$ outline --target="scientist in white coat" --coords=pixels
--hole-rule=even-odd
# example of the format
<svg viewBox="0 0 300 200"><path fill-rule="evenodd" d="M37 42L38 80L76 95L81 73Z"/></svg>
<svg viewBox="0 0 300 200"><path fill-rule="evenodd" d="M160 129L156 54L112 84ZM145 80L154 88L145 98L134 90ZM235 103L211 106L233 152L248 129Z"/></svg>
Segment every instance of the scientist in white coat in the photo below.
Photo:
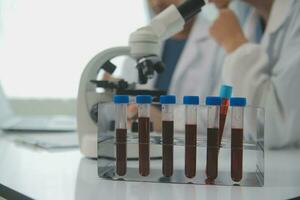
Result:
<svg viewBox="0 0 300 200"><path fill-rule="evenodd" d="M209 34L209 28L212 23L216 10L211 7L202 10L201 14L194 19L193 24L189 24L182 33L176 35L177 38L185 35L186 43L176 64L174 67L174 71L169 82L167 93L176 95L178 104L182 101L182 97L186 95L192 95L199 96L203 103L206 96L212 95L218 88L220 84L221 70L224 59L225 53ZM183 0L147 0L145 3L146 7L150 14L150 18L154 16L154 12L158 13L168 6L172 3L176 5L180 4ZM135 62L131 59L126 60L121 73L121 77L130 82L137 82L137 71L135 68ZM244 24L246 18L250 10L247 4L240 2L233 2L229 7L234 10L240 21L240 24ZM158 78L157 74L153 79L149 80L148 84L144 85L138 85L138 89L161 89L156 87L156 83ZM160 112L155 108L151 110L153 118L151 120L159 122L160 120ZM134 106L130 106L128 110L130 118L135 118L137 113L137 108ZM154 123L154 129L159 131L161 123ZM162 56L164 52L164 42L162 45ZM254 42L252 36L248 39ZM226 6L230 2L227 0ZM171 59L174 55L170 55Z"/></svg>
<svg viewBox="0 0 300 200"><path fill-rule="evenodd" d="M221 10L219 17L210 28L210 33L216 40L226 51L227 55L222 71L222 79L224 83L232 84L235 90L235 94L247 97L250 104L258 106L264 107L266 111L265 132L265 142L268 147L279 148L294 145L299 145L300 137L300 108L299 104L300 94L300 0L244 0L254 7L265 23L265 29L263 37L260 44L253 44L247 40L234 14L228 9Z"/></svg>
<svg viewBox="0 0 300 200"><path fill-rule="evenodd" d="M185 38L186 42L177 62L171 79L167 91L168 94L173 94L177 96L178 102L181 102L183 96L188 95L193 95L200 96L200 100L204 100L206 96L214 94L213 93L219 85L219 80L221 76L220 69L224 60L225 53L209 34L209 28L211 24L210 20L209 11L202 13L195 18L187 37ZM154 15L153 9L157 14L173 2L176 5L180 4L183 0L147 0L146 4L152 18ZM135 68L135 64L133 61L127 60L123 68L122 73L125 78L131 82L137 82L137 71ZM248 11L248 6L242 3L234 3L237 5L232 5L232 9L236 10L239 14L240 23L243 23L245 16ZM149 80L149 83L145 85L139 86L139 88L148 89L153 89L155 88L158 76L155 76L153 79ZM165 43L162 43L162 56L165 48L163 48Z"/></svg>

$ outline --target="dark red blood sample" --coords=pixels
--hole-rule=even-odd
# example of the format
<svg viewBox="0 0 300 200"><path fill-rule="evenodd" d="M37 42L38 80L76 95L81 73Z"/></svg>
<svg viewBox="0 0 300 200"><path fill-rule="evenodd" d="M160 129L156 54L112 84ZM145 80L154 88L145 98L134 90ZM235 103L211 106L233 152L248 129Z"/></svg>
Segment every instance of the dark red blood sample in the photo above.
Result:
<svg viewBox="0 0 300 200"><path fill-rule="evenodd" d="M186 124L185 127L185 173L186 177L191 178L193 178L196 174L196 158L197 132L197 125L193 124Z"/></svg>
<svg viewBox="0 0 300 200"><path fill-rule="evenodd" d="M127 151L126 147L127 133L127 129L116 129L116 171L119 176L123 176L126 174L127 162Z"/></svg>
<svg viewBox="0 0 300 200"><path fill-rule="evenodd" d="M141 176L148 176L149 174L150 168L150 164L149 147L150 149L149 143L150 131L150 127L149 118L147 117L140 117L138 118L138 122L139 142L139 172Z"/></svg>
<svg viewBox="0 0 300 200"><path fill-rule="evenodd" d="M231 136L231 177L233 181L238 182L242 179L243 169L243 129L232 129Z"/></svg>
<svg viewBox="0 0 300 200"><path fill-rule="evenodd" d="M207 131L207 154L206 173L207 177L209 180L213 180L217 178L218 174L218 160L219 142L219 136L218 138L219 129L217 128L208 128Z"/></svg>
<svg viewBox="0 0 300 200"><path fill-rule="evenodd" d="M162 124L162 130L163 148L163 167L162 165L163 174L164 176L169 177L173 175L173 145L174 129L174 125L173 121L163 121Z"/></svg>
<svg viewBox="0 0 300 200"><path fill-rule="evenodd" d="M219 147L221 144L223 135L226 119L227 114L229 105L229 99L222 99L222 103L220 108L220 112L219 127Z"/></svg>

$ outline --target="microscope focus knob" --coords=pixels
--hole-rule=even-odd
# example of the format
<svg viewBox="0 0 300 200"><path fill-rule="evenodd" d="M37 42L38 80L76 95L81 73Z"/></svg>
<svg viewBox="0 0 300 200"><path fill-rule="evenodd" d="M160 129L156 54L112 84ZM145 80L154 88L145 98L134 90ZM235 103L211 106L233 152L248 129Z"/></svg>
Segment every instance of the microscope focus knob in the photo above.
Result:
<svg viewBox="0 0 300 200"><path fill-rule="evenodd" d="M165 67L165 64L161 61L159 61L155 63L154 66L155 71L160 74L161 73L164 71Z"/></svg>
<svg viewBox="0 0 300 200"><path fill-rule="evenodd" d="M96 105L93 105L90 111L90 116L94 123L97 123L98 121L98 104L94 104Z"/></svg>
<svg viewBox="0 0 300 200"><path fill-rule="evenodd" d="M154 71L154 65L152 61L144 58L139 61L136 67L137 67L138 72L139 82L141 84L146 84L148 81L148 79L153 77Z"/></svg>

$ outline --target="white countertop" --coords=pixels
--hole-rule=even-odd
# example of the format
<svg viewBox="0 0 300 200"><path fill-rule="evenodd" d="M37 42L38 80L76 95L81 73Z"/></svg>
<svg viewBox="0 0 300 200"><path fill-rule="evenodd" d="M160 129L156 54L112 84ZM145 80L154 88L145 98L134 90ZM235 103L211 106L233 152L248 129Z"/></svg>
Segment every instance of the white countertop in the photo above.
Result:
<svg viewBox="0 0 300 200"><path fill-rule="evenodd" d="M15 137L4 134L0 136L0 156L1 160L0 169L0 183L35 199L61 199L65 200L70 199L82 199L86 200L91 199L131 199L156 200L161 199L165 200L188 199L262 199L286 199L300 196L300 149L295 150L266 151L265 156L265 187L259 187L214 186L202 185L178 184L154 183L143 183L105 180L98 177L96 160L87 159L82 156L78 149L74 149L59 151L47 151L37 148L21 145L13 141Z"/></svg>

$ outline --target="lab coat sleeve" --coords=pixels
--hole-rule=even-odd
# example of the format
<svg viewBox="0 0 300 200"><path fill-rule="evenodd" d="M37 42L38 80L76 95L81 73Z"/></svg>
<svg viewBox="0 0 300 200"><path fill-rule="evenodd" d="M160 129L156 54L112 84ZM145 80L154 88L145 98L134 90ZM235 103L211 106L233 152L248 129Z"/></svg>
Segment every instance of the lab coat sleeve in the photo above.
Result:
<svg viewBox="0 0 300 200"><path fill-rule="evenodd" d="M265 143L268 147L277 148L293 144L300 140L300 127L299 118L300 120L299 91L300 81L299 77L300 53L296 46L297 42L292 40L291 44L287 44L288 49L283 49L278 61L275 64L273 69L278 69L270 72L270 63L268 55L262 46L248 43L241 47L226 58L222 75L223 81L232 84L234 87L235 95L247 97L249 104L264 107L266 112L265 125Z"/></svg>

